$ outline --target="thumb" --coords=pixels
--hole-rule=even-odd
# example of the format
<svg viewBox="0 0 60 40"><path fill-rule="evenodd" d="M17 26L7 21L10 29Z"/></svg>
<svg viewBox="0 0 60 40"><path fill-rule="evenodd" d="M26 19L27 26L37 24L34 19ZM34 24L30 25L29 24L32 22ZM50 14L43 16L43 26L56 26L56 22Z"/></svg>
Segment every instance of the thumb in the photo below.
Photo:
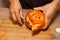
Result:
<svg viewBox="0 0 60 40"><path fill-rule="evenodd" d="M42 10L44 8L40 7L36 7L32 9L38 10Z"/></svg>

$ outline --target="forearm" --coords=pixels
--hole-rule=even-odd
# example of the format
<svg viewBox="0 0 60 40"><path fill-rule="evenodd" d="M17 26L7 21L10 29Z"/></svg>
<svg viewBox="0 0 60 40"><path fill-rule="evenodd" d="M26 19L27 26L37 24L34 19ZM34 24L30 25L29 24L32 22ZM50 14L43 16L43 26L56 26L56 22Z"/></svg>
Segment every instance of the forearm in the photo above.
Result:
<svg viewBox="0 0 60 40"><path fill-rule="evenodd" d="M20 0L9 0L10 3L16 2Z"/></svg>
<svg viewBox="0 0 60 40"><path fill-rule="evenodd" d="M55 1L51 3L50 7L51 8L47 10L47 17L50 19L53 17L59 5L59 1L57 0L53 0ZM50 11L50 12L49 13L49 11Z"/></svg>

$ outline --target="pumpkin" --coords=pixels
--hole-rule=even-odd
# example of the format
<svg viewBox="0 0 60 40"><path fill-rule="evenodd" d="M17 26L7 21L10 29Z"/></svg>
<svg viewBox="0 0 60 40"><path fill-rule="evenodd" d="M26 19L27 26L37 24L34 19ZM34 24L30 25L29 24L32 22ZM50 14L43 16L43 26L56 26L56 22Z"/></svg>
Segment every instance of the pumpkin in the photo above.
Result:
<svg viewBox="0 0 60 40"><path fill-rule="evenodd" d="M44 27L45 23L45 17L43 12L39 10L30 10L26 15L25 20L27 25L30 25L28 27L32 29L32 31L36 31L40 30Z"/></svg>

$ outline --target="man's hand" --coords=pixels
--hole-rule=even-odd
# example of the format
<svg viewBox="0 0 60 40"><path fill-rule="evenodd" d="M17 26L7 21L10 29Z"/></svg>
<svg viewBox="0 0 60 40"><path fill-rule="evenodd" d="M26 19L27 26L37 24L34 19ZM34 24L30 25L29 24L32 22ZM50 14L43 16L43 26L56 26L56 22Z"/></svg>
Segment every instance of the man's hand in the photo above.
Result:
<svg viewBox="0 0 60 40"><path fill-rule="evenodd" d="M52 2L48 4L41 7L37 7L33 9L38 10L42 10L44 12L45 16L45 27L44 25L43 29L46 29L48 26L51 20L55 13L55 12L59 5L59 0L53 0Z"/></svg>
<svg viewBox="0 0 60 40"><path fill-rule="evenodd" d="M21 19L22 18L23 20L22 12L22 8L20 3L19 0L11 0L10 3L10 17L15 21L20 22L18 23L22 24Z"/></svg>

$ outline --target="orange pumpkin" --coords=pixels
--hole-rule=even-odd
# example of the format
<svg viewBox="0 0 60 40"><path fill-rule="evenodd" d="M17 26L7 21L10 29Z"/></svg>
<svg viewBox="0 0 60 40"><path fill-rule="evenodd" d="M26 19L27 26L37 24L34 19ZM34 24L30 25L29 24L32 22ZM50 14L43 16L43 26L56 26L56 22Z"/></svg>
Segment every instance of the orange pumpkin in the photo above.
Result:
<svg viewBox="0 0 60 40"><path fill-rule="evenodd" d="M44 27L45 23L45 18L44 13L38 10L32 10L28 12L25 18L27 24L31 26L28 27L32 29L32 31L36 31L40 30Z"/></svg>

